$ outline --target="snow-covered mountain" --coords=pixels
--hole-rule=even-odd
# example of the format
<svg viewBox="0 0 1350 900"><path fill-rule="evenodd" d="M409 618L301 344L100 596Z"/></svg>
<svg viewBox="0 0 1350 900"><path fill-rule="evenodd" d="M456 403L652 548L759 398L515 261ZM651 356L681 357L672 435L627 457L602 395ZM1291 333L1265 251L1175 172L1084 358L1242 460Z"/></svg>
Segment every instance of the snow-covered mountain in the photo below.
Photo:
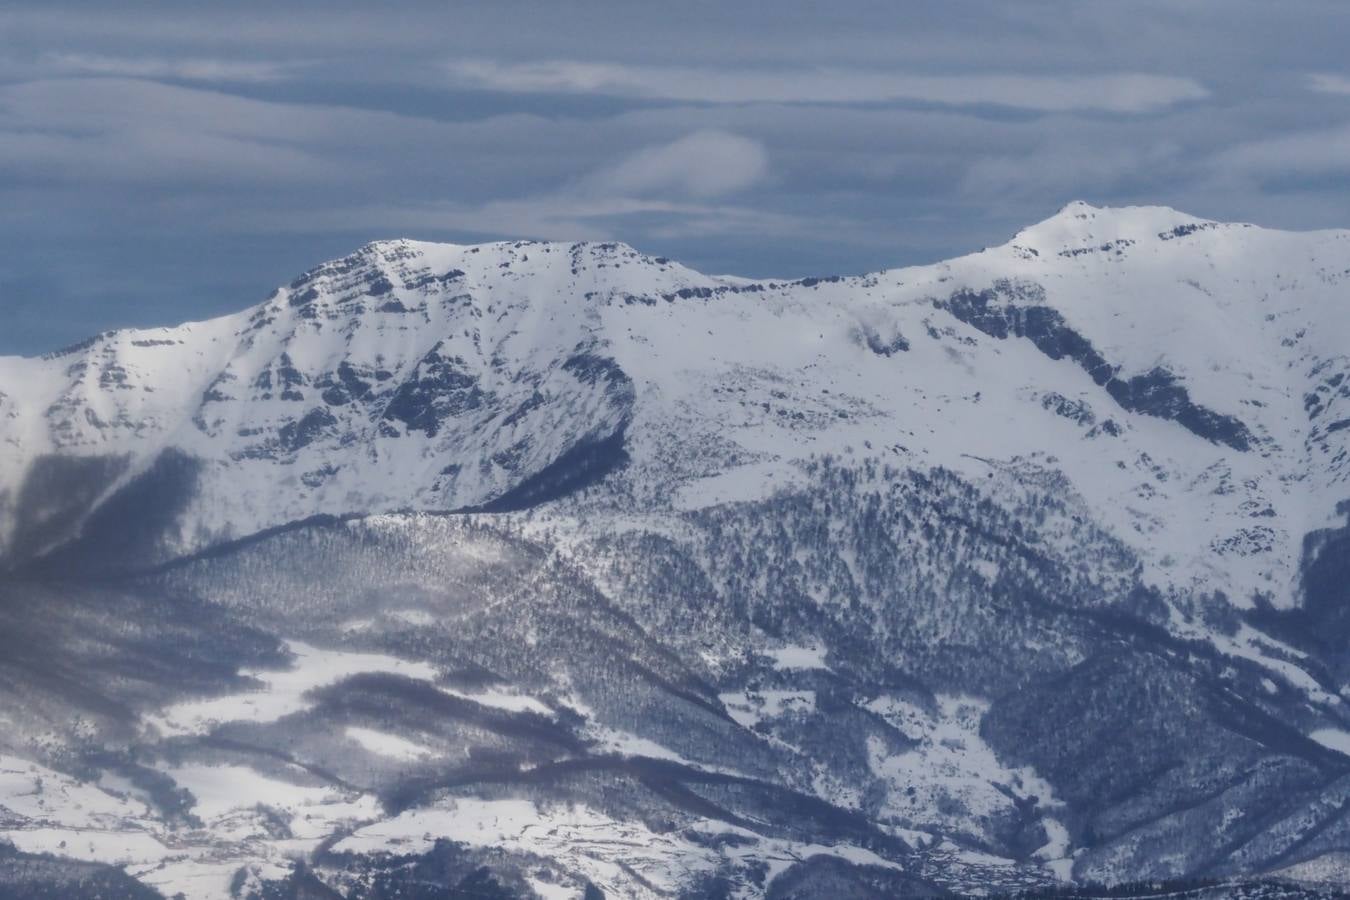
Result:
<svg viewBox="0 0 1350 900"><path fill-rule="evenodd" d="M708 891L714 877L738 895L810 896L834 879L905 878L910 891L1270 872L1350 853L1337 797L1350 773L1350 715L1345 712L1350 591L1350 231L1295 233L1206 221L1164 208L1099 209L1077 202L999 246L943 263L858 276L761 281L703 274L619 244L378 242L311 271L239 315L171 328L112 332L44 357L0 359L0 564L25 598L77 574L82 598L112 582L140 597L176 597L230 636L199 684L109 688L122 712L97 711L68 687L91 677L78 658L61 686L26 669L9 682L48 699L14 703L6 752L56 772L112 771L89 754L113 741L196 797L197 826L224 833L203 811L220 765L258 773L258 760L220 759L222 740L281 746L305 771L291 813L342 787L354 807L324 808L314 838L331 857L308 856L326 889L367 890L380 878L350 861L436 838L554 861L558 897L587 882L613 896ZM351 718L344 745L416 772L347 772L318 735L353 709L332 687L378 677L430 683L489 717L472 733L388 732ZM278 838L193 839L153 799L130 827L204 865L203 839L223 872L277 876ZM519 773L598 757L630 767L607 777L701 795L660 813L654 800L541 787ZM254 681L332 689L262 718L231 700L236 673L290 667L294 677ZM523 753L512 777L444 773L455 754L505 753ZM585 833L648 849L614 871L585 861ZM11 837L61 827L18 811ZM164 859L81 854L153 873ZM52 724L75 707L88 734Z"/></svg>
<svg viewBox="0 0 1350 900"><path fill-rule="evenodd" d="M601 468L623 453L652 480L654 500L680 507L766 494L810 456L842 452L908 466L942 465L979 478L1014 462L1062 472L1098 520L1143 555L1155 583L1222 591L1243 607L1259 592L1283 607L1294 603L1304 535L1333 524L1345 490L1350 419L1345 340L1350 331L1350 233L1299 234L1207 222L1163 208L1096 209L1078 202L996 248L941 264L856 277L769 281L709 277L617 244L510 243L468 247L400 241L378 242L308 273L240 315L171 328L112 332L40 359L0 359L0 437L7 449L0 475L0 541L11 564L48 552L101 525L100 508L124 518L128 498L147 490L182 507L163 515L148 551L163 559L317 514L525 506L548 478L585 460ZM43 502L52 479L62 488L60 503Z"/></svg>

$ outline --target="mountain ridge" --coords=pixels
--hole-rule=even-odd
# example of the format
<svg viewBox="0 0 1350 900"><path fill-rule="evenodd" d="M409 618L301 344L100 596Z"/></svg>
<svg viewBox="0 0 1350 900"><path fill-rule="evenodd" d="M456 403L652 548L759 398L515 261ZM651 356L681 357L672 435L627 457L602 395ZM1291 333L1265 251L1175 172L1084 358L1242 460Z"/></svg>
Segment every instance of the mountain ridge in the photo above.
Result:
<svg viewBox="0 0 1350 900"><path fill-rule="evenodd" d="M498 242L474 247L395 240L368 243L354 254L311 269L265 301L233 315L175 328L115 331L60 356L0 359L5 384L24 384L22 395L0 400L11 465L0 471L0 547L15 528L25 469L36 456L102 456L123 484L152 466L157 451L207 458L221 445L238 466L251 459L282 459L287 466L315 442L337 442L336 457L360 446L389 481L401 464L431 495L368 491L355 481L347 483L348 502L322 501L292 517L403 508L476 508L537 473L577 442L615 434L637 388L589 381L591 400L576 395L566 362L621 339L607 331L617 308L737 308L711 318L730 335L756 314L804 315L883 359L898 358L919 336L940 335L923 308L933 306L998 344L1026 338L1051 360L1070 360L1108 393L1107 406L1180 422L1206 439L1264 455L1298 452L1266 410L1270 395L1322 396L1288 370L1311 359L1324 368L1328 408L1338 405L1339 354L1319 348L1278 366L1266 345L1269 321L1298 316L1287 342L1314 342L1308 332L1334 333L1346 306L1322 303L1316 292L1289 291L1280 274L1267 279L1276 289L1257 297L1255 275L1242 291L1251 296L1238 302L1201 283L1191 271L1243 256L1227 245L1233 239L1350 253L1350 231L1306 234L1217 224L1161 207L1101 210L1077 201L1005 244L935 265L854 276L760 281L706 276L618 243ZM487 404L497 413L487 460L457 474L426 470L428 448L409 458L393 442L398 437L459 453L447 445L438 420L482 409L489 382L503 394ZM1310 455L1319 443L1333 459L1335 484L1346 478L1334 409L1306 436ZM239 510L203 527L227 541L284 520ZM335 461L314 459L300 491L319 491ZM1071 418L1081 400L1062 390L1046 402ZM1313 294L1318 309L1290 309L1283 297ZM1331 509L1298 526L1304 533L1334 523ZM573 414L561 416L539 398L566 396ZM970 338L954 334L938 337L959 357ZM1084 407L1103 429L1121 428L1109 414ZM1249 531L1235 540L1260 544L1265 532ZM1344 274L1319 270L1331 290ZM199 539L172 538L184 553ZM418 404L435 394L443 410ZM538 436L550 427L562 432L546 442ZM536 414L546 422L515 428Z"/></svg>
<svg viewBox="0 0 1350 900"><path fill-rule="evenodd" d="M1165 241L1212 229L1251 229L1276 235L1331 236L1344 237L1350 234L1350 228L1299 230L1269 228L1246 222L1227 222L1198 217L1171 207L1156 205L1110 207L1076 200L1066 203L1056 213L1018 231L1007 242L942 260L857 273L835 273L790 277L752 277L729 273L711 274L693 273L704 279L733 287L740 286L865 279L874 276L923 270L1006 250L1015 251L1045 234L1053 247L1036 248L1048 251L1074 250L1065 240L1094 241L1095 233L1084 233L1074 222L1087 223L1102 217L1118 228L1128 222L1128 232L1135 237L1151 234ZM291 281L291 287L328 267L386 251L397 257L406 249L419 247L474 254L494 250L518 249L530 245L606 250L661 267L671 265L694 272L666 257L645 254L623 241L584 240L580 241L523 239L467 244L422 240L406 236L370 240L348 255L326 262ZM174 324L110 329L52 350L33 354L0 354L0 359L58 358L84 350L93 342L124 334L151 335L238 317L265 305L271 297L250 307L208 319L188 320ZM1130 221L1136 214L1147 216L1148 225L1137 219ZM1049 237L1057 232L1069 238Z"/></svg>

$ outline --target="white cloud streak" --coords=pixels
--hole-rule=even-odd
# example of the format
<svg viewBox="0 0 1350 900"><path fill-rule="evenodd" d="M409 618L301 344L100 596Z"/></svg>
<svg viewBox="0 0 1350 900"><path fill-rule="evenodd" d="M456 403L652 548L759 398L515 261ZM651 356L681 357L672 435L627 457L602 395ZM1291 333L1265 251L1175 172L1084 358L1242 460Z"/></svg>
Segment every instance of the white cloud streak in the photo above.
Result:
<svg viewBox="0 0 1350 900"><path fill-rule="evenodd" d="M589 185L604 192L622 195L643 196L655 193L675 193L701 198L715 197L745 189L764 178L768 168L768 157L762 145L744 137L719 131L699 131L669 143L637 151L611 168L599 172L587 179Z"/></svg>
<svg viewBox="0 0 1350 900"><path fill-rule="evenodd" d="M795 217L724 203L711 203L713 199L744 190L762 181L768 173L768 155L758 142L724 131L700 130L667 143L644 147L608 166L603 166L556 190L515 199L494 201L474 206L446 203L365 210L366 218L421 224L425 227L552 239L605 239L615 237L623 221L638 217L660 221L653 231L669 238L739 233L751 229L758 233L804 234L803 222Z"/></svg>
<svg viewBox="0 0 1350 900"><path fill-rule="evenodd" d="M1309 88L1314 92L1345 95L1350 95L1350 77L1331 73L1314 73L1309 76L1308 83Z"/></svg>
<svg viewBox="0 0 1350 900"><path fill-rule="evenodd" d="M51 74L85 75L215 82L261 83L278 81L293 75L301 64L264 61L231 60L202 58L173 58L127 57L77 53L52 53L42 57L39 68Z"/></svg>
<svg viewBox="0 0 1350 900"><path fill-rule="evenodd" d="M302 213L269 213L260 218L230 217L229 227L247 232L261 227L271 232L312 233L318 231L348 232L356 221L365 229L391 236L451 232L508 239L527 238L550 240L633 240L633 221L643 220L642 233L667 238L692 238L751 233L806 238L819 221L734 205L616 197L583 197L564 191L514 199L467 204L450 201L358 205L309 210Z"/></svg>
<svg viewBox="0 0 1350 900"><path fill-rule="evenodd" d="M1116 113L1147 113L1209 97L1209 90L1194 79L1137 73L1096 75L928 75L829 68L802 70L771 70L644 66L568 61L505 63L489 60L461 60L446 64L451 82L458 86L518 93L588 94L701 103L860 103L917 102L956 106L988 105L1042 112L1098 111Z"/></svg>

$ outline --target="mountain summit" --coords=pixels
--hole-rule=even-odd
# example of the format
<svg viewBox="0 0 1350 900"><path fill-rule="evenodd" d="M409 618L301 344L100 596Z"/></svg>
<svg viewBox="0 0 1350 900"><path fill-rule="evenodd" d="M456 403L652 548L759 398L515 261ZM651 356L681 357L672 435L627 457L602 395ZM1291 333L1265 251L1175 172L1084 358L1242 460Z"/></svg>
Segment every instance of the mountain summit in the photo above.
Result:
<svg viewBox="0 0 1350 900"><path fill-rule="evenodd" d="M75 856L193 898L380 897L426 879L488 897L926 896L1180 878L1242 883L1269 876L1350 880L1349 699L1350 231L1295 233L1206 221L1164 208L1100 209L1076 202L1000 246L942 263L861 275L772 280L712 277L617 243L374 243L310 271L238 315L170 328L111 332L41 358L0 358L0 641L0 779L22 803L0 792L0 833L32 867Z"/></svg>

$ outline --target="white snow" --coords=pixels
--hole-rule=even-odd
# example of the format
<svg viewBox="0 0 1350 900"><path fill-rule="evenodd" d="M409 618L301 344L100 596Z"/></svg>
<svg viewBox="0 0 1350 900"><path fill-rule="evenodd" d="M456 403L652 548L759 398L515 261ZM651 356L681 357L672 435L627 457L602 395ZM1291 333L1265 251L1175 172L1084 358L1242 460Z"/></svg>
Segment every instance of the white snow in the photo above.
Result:
<svg viewBox="0 0 1350 900"><path fill-rule="evenodd" d="M1180 634L1197 639L1207 640L1221 652L1257 663L1278 676L1286 683L1304 692L1312 701L1333 706L1341 704L1341 698L1326 691L1314 677L1292 660L1303 659L1305 654L1262 633L1244 622L1233 636L1173 620L1173 629ZM1264 678L1263 683L1271 683L1265 690L1272 692L1274 685Z"/></svg>
<svg viewBox="0 0 1350 900"><path fill-rule="evenodd" d="M806 690L762 690L745 692L731 692L720 694L719 698L729 714L737 723L749 728L766 719L773 719L792 713L809 713L815 710L815 692Z"/></svg>
<svg viewBox="0 0 1350 900"><path fill-rule="evenodd" d="M429 849L438 837L475 845L534 853L554 860L598 885L608 896L655 898L674 891L692 875L714 871L724 858L757 858L769 863L769 881L795 863L825 853L865 865L901 868L870 851L851 845L805 844L766 838L746 830L710 820L696 821L689 829L706 835L731 834L748 840L717 849L713 841L692 841L677 832L654 832L637 823L616 820L582 805L539 806L529 800L456 798L435 806L409 810L392 819L362 827L333 846L336 852L371 853L419 853ZM645 886L644 881L656 887L656 892Z"/></svg>
<svg viewBox="0 0 1350 900"><path fill-rule="evenodd" d="M191 765L168 769L167 773L181 786L189 790L196 799L193 808L194 812L204 819L214 819L239 809L250 809L261 804L287 809L325 801L334 795L328 788L305 787L277 779L267 777L247 767L235 765Z"/></svg>
<svg viewBox="0 0 1350 900"><path fill-rule="evenodd" d="M433 625L436 621L436 617L426 610L420 609L405 609L391 612L390 616L406 624L421 627Z"/></svg>
<svg viewBox="0 0 1350 900"><path fill-rule="evenodd" d="M21 851L31 853L48 853L80 860L104 862L119 865L157 861L169 855L170 851L154 835L134 830L102 830L47 827L37 827L18 830L0 831L0 837L8 841Z"/></svg>
<svg viewBox="0 0 1350 900"><path fill-rule="evenodd" d="M586 731L587 736L597 741L600 752L616 754L627 757L644 757L668 760L688 765L693 765L677 753L654 741L620 730L592 724Z"/></svg>
<svg viewBox="0 0 1350 900"><path fill-rule="evenodd" d="M1350 881L1350 852L1342 851L1333 851L1289 866L1271 873L1275 877L1284 878L1307 884L1324 884L1339 890Z"/></svg>
<svg viewBox="0 0 1350 900"><path fill-rule="evenodd" d="M157 889L166 897L173 897L180 892L189 900L235 900L236 896L230 891L236 874L243 867L256 874L263 874L274 880L286 877L290 869L290 861L284 858L273 860L230 858L212 858L219 855L206 850L186 854L176 853L160 861L133 864L126 866L128 872L145 883Z"/></svg>
<svg viewBox="0 0 1350 900"><path fill-rule="evenodd" d="M437 755L433 750L417 743L389 733L357 726L348 726L344 731L345 735L370 753L402 761L419 761Z"/></svg>
<svg viewBox="0 0 1350 900"><path fill-rule="evenodd" d="M774 668L782 671L799 670L824 670L829 668L825 661L827 649L819 645L807 646L790 645L766 651L773 660Z"/></svg>
<svg viewBox="0 0 1350 900"><path fill-rule="evenodd" d="M917 744L910 750L889 756L878 738L869 743L869 762L873 772L893 785L882 816L910 829L954 831L984 838L985 821L993 814L1014 808L1008 792L1020 798L1036 796L1038 810L1051 810L1063 805L1055 798L1052 787L1029 767L1012 768L1004 764L980 735L980 722L990 706L986 700L968 696L938 695L936 715L902 698L884 695L866 705ZM1055 819L1041 818L1050 840L1040 851L1046 860L1065 855L1068 835Z"/></svg>
<svg viewBox="0 0 1350 900"><path fill-rule="evenodd" d="M1043 816L1041 823L1047 835L1047 843L1033 853L1033 857L1044 861L1046 867L1050 869L1059 881L1070 881L1074 861L1070 855L1070 835L1066 827L1054 817Z"/></svg>
<svg viewBox="0 0 1350 900"><path fill-rule="evenodd" d="M545 704L534 698L507 690L498 688L474 691L463 690L440 686L439 688L443 693L483 705L500 709L510 712L527 712L549 717L553 717L553 711Z"/></svg>
<svg viewBox="0 0 1350 900"><path fill-rule="evenodd" d="M164 736L202 734L225 722L245 721L261 723L271 722L307 709L310 704L305 695L310 691L362 673L388 673L429 681L437 676L437 668L425 662L409 661L386 655L321 649L296 641L289 641L286 646L296 659L290 670L248 670L240 673L262 682L258 689L205 700L184 702L168 708L149 720Z"/></svg>
<svg viewBox="0 0 1350 900"><path fill-rule="evenodd" d="M561 885L535 878L527 879L532 890L543 900L574 900L579 894L576 886Z"/></svg>
<svg viewBox="0 0 1350 900"><path fill-rule="evenodd" d="M135 799L113 795L95 784L82 782L36 763L9 755L0 755L0 805L25 818L78 828L108 828L128 819L139 819L149 814L146 805Z"/></svg>
<svg viewBox="0 0 1350 900"><path fill-rule="evenodd" d="M1350 731L1334 728L1323 728L1312 731L1309 736L1312 740L1322 745L1350 757Z"/></svg>
<svg viewBox="0 0 1350 900"><path fill-rule="evenodd" d="M212 830L217 836L238 831L240 839L251 834L256 825L248 818L239 827L235 814L265 807L290 814L290 826L293 837L309 841L321 839L342 823L377 818L381 807L373 797L345 792L329 785L307 786L265 775L245 766L231 765L188 765L164 770L180 785L190 791L196 800L192 810L203 820L216 823Z"/></svg>

